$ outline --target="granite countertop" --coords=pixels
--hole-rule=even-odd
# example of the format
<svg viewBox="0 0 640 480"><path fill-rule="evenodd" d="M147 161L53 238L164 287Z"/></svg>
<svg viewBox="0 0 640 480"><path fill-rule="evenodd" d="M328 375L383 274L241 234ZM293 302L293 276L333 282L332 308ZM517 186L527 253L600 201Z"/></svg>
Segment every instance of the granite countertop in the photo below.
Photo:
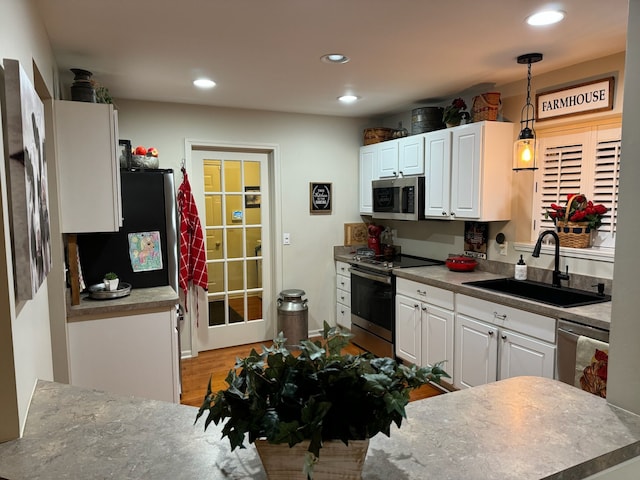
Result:
<svg viewBox="0 0 640 480"><path fill-rule="evenodd" d="M391 436L378 435L371 440L363 472L363 480L413 479L422 480L431 472L440 479L461 479L486 480L516 478L520 480L582 478L640 455L640 417L608 404L605 400L560 382L536 377L518 377L410 403L401 429L392 427ZM194 425L197 408L94 391L57 383L39 381L31 403L23 437L0 445L0 476L13 480L116 478L120 480L135 479L193 479L215 478L264 480L266 476L253 445L231 452L228 440L220 438L221 426L212 425L204 432L202 419Z"/></svg>
<svg viewBox="0 0 640 480"><path fill-rule="evenodd" d="M176 291L171 286L162 286L158 287L142 288L131 289L130 295L116 299L98 300L89 298L89 293L81 294L80 304L72 306L70 302L70 293L67 291L67 317L68 321L76 321L86 319L97 318L103 316L112 316L115 314L130 314L145 310L165 309L174 307L179 301L179 297Z"/></svg>
<svg viewBox="0 0 640 480"><path fill-rule="evenodd" d="M571 320L588 325L609 330L611 321L611 301L597 304L568 308L559 307L495 292L463 284L467 282L499 278L503 278L507 275L491 273L476 269L472 272L454 272L443 266L427 266L429 267L405 268L399 268L393 269L393 273L398 277L416 281L455 292L479 298L550 317ZM335 254L335 260L343 261L348 263L353 257L352 253L343 254Z"/></svg>

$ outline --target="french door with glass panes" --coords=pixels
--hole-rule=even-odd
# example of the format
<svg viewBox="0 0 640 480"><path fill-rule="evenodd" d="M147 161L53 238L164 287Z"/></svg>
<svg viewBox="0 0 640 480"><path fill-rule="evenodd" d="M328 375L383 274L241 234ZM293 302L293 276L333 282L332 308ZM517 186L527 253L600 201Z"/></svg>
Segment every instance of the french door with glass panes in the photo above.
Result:
<svg viewBox="0 0 640 480"><path fill-rule="evenodd" d="M198 351L264 341L273 338L273 328L264 312L264 298L271 298L270 283L264 278L270 278L269 231L269 207L268 177L269 155L265 153L222 152L197 150L192 152L192 162L194 195L202 195L204 209L199 211L206 240L208 287L206 312L200 312L197 330Z"/></svg>

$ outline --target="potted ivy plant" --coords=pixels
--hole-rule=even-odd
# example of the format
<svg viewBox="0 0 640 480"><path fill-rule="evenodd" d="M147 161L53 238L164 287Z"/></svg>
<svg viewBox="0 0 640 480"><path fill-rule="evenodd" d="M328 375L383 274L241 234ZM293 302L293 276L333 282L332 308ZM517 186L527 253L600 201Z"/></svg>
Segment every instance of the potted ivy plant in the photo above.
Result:
<svg viewBox="0 0 640 480"><path fill-rule="evenodd" d="M112 291L114 291L118 289L119 283L119 279L116 273L114 272L109 272L104 275L103 281L105 286L105 290Z"/></svg>
<svg viewBox="0 0 640 480"><path fill-rule="evenodd" d="M343 475L339 478L359 478L369 439L380 432L389 436L392 422L400 427L411 390L421 386L430 381L439 382L440 378L449 376L442 368L442 362L430 367L405 366L390 358L376 357L368 352L356 355L341 353L353 335L336 327L331 327L325 322L321 341L303 340L295 354L285 347L286 338L280 332L272 347L263 346L260 354L254 348L246 358L238 359L234 368L228 374L226 380L228 387L215 393L211 391L211 379L195 422L207 412L204 428L224 421L222 437L227 437L233 450L238 447L243 448L245 440L255 444L268 476L269 465L262 451L278 445L293 452L303 448L304 460L291 453L280 453L280 462L288 455L294 473L303 471L307 478L313 478L315 468L316 480L322 477L322 472L330 470L334 460L320 461L320 450L324 447L323 460L329 444L350 445L360 442L365 442L364 451L359 461L359 469L352 477ZM281 474L284 465L278 464ZM344 475L344 464L340 470Z"/></svg>

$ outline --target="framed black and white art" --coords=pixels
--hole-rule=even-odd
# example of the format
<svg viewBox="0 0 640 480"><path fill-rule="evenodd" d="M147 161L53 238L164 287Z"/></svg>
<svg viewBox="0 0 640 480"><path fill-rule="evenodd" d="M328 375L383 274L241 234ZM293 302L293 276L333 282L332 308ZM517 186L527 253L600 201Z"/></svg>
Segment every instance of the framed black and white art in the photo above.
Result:
<svg viewBox="0 0 640 480"><path fill-rule="evenodd" d="M17 60L4 59L6 115L3 119L5 146L5 155L8 159L11 212L10 219L11 225L14 272L14 280L17 300L28 300L33 298L44 281L51 268L51 247L47 171L45 156L45 139L44 106L27 75Z"/></svg>

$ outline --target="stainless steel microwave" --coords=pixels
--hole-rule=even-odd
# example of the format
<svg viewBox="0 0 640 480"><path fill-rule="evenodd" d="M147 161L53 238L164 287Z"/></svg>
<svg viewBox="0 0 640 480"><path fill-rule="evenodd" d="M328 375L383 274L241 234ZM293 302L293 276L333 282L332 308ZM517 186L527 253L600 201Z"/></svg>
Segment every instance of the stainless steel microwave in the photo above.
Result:
<svg viewBox="0 0 640 480"><path fill-rule="evenodd" d="M425 199L425 180L424 176L409 177L372 180L373 210L372 218L380 219L413 220L424 219Z"/></svg>

